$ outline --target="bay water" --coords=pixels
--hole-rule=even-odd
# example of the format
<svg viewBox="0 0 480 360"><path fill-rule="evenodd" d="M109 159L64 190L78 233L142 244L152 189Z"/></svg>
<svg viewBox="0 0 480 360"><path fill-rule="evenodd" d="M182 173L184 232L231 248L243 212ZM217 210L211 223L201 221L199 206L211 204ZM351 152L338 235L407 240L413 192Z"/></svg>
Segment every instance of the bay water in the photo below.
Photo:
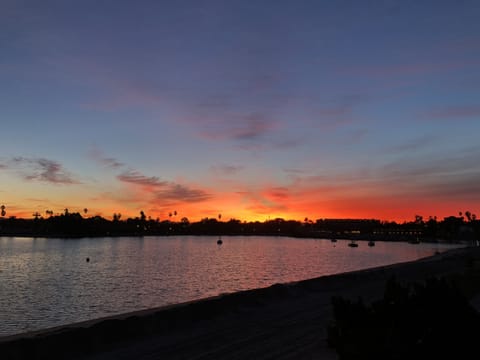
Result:
<svg viewBox="0 0 480 360"><path fill-rule="evenodd" d="M374 247L368 247L366 241L358 241L359 246L355 248L349 247L347 240L339 240L335 243L325 239L305 239L282 237L222 237L223 244L218 246L216 237L206 236L173 236L169 237L130 237L73 239L0 237L0 336L4 336L87 320L122 313L199 299L224 293L228 293L345 272L414 260L453 248L459 245L421 243L414 245L406 243L377 241Z"/></svg>

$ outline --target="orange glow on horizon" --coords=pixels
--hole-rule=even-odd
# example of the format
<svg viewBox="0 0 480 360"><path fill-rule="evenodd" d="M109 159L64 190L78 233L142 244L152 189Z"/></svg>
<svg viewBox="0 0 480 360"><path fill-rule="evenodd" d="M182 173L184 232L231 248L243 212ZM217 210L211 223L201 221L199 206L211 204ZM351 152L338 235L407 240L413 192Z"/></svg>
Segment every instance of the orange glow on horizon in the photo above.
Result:
<svg viewBox="0 0 480 360"><path fill-rule="evenodd" d="M78 212L84 217L102 216L107 219L112 219L114 214L121 214L121 220L139 217L142 210L148 218L178 222L185 217L192 223L205 218L217 218L221 214L221 221L237 220L250 222L271 220L277 218L300 221L333 218L375 219L383 221L395 221L399 223L413 221L417 214L423 216L426 220L431 216L436 216L439 220L468 210L476 215L477 209L468 201L443 200L424 198L418 195L395 194L388 189L377 185L374 190L369 187L354 189L344 185L338 185L318 187L308 184L296 184L289 187L270 185L258 186L252 189L231 182L228 187L237 191L207 188L197 184L183 184L186 196L182 199L180 191L178 198L168 197L163 199L157 195L157 190L162 188L163 184L155 185L156 178L150 179L153 185L119 184L111 184L109 192L89 195L90 189L81 187L74 192L66 188L54 189L45 187L37 189L33 187L28 189L30 197L23 200L16 199L14 192L6 193L3 199L6 210L6 218L13 216L20 218L32 219L36 213L45 218L49 216L45 210L52 210L55 215L63 213L67 207L70 213ZM194 198L198 194L208 194L208 198ZM44 198L33 198L34 193L42 193ZM89 209L85 215L84 208Z"/></svg>
<svg viewBox="0 0 480 360"><path fill-rule="evenodd" d="M172 209L153 212L147 208L143 210L148 218L163 221L167 220L178 222L185 217L191 222L195 222L205 218L214 218L218 220L218 214L222 215L220 221L228 221L232 219L249 222L262 222L279 218L286 220L304 221L305 217L314 222L318 219L339 218L364 219L375 219L383 221L394 221L399 223L413 221L416 214L421 215L426 220L431 216L435 216L440 220L448 216L457 216L459 212L469 210L473 213L477 212L466 204L439 204L425 205L416 209L408 207L397 207L390 209L381 208L378 204L372 203L370 208L368 203L361 207L356 207L349 210L335 209L323 212L313 207L309 210L301 210L293 209L289 211L273 211L269 213L258 212L244 208L235 208L235 206L211 206L201 208L191 204L184 206L172 207ZM114 213L122 215L121 219L140 217L141 208L137 210L124 207L96 209L91 207L85 215L83 207L70 207L68 212L73 213L78 212L84 217L100 216L111 220ZM10 209L7 205L5 218L13 217L31 219L37 211L27 211L24 206L20 209ZM52 209L55 215L63 214L65 209ZM49 217L44 211L38 211L39 215L44 218Z"/></svg>

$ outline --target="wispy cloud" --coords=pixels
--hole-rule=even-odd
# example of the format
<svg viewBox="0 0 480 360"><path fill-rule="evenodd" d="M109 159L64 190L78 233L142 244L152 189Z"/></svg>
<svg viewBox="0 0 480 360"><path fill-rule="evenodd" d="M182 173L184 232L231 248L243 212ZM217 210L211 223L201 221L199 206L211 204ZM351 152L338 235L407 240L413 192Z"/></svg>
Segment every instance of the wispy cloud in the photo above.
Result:
<svg viewBox="0 0 480 360"><path fill-rule="evenodd" d="M277 204L268 204L259 201L255 202L251 205L246 207L246 209L255 214L257 214L267 216L271 216L272 214L281 213L287 211L287 209L285 206Z"/></svg>
<svg viewBox="0 0 480 360"><path fill-rule="evenodd" d="M122 167L126 165L125 164L112 157L107 157L97 148L95 147L90 150L88 154L91 159L92 159L103 166L110 168L117 169Z"/></svg>
<svg viewBox="0 0 480 360"><path fill-rule="evenodd" d="M239 116L240 115L225 115L228 117L219 121L208 122L204 123L205 127L201 130L201 134L206 138L218 140L234 140L242 142L253 142L266 136L276 128L276 122L268 118L265 114L259 113L251 113L251 114Z"/></svg>
<svg viewBox="0 0 480 360"><path fill-rule="evenodd" d="M156 199L160 201L164 201L187 202L189 203L194 202L201 202L209 199L212 197L208 193L203 190L199 189L192 189L180 184L171 183L164 189L160 190L156 192Z"/></svg>
<svg viewBox="0 0 480 360"><path fill-rule="evenodd" d="M430 135L425 135L406 141L400 144L394 145L387 147L386 151L391 153L414 152L429 146L436 140L436 136Z"/></svg>
<svg viewBox="0 0 480 360"><path fill-rule="evenodd" d="M253 190L251 189L244 189L235 193L242 198L242 202L246 204L244 208L255 214L260 215L276 216L290 210L291 191L289 188L281 186L276 186L266 185L260 189Z"/></svg>
<svg viewBox="0 0 480 360"><path fill-rule="evenodd" d="M208 97L194 105L194 107L197 111L206 112L211 112L224 111L229 108L233 106L232 100L229 96L223 95L214 95Z"/></svg>
<svg viewBox="0 0 480 360"><path fill-rule="evenodd" d="M226 164L222 164L218 165L215 165L210 168L213 173L217 175L232 175L237 173L241 171L245 167L241 166L238 166Z"/></svg>
<svg viewBox="0 0 480 360"><path fill-rule="evenodd" d="M58 54L46 56L42 59L46 64L52 68L60 69L65 72L76 74L81 81L104 90L100 95L92 98L83 102L81 106L90 110L98 110L104 112L108 112L117 111L128 108L136 107L157 108L165 98L164 94L170 89L162 89L152 79L145 77L132 77L117 64L102 62L99 58L94 55L85 53L80 56L58 56Z"/></svg>
<svg viewBox="0 0 480 360"><path fill-rule="evenodd" d="M272 145L273 149L285 150L292 149L300 146L304 144L305 140L301 137L296 137L295 139L293 136L290 138L278 139L274 139Z"/></svg>
<svg viewBox="0 0 480 360"><path fill-rule="evenodd" d="M74 179L72 175L59 163L55 161L43 158L13 157L15 158L10 159L6 168L10 168L19 172L20 176L29 181L38 181L61 185L71 185L80 183L78 180Z"/></svg>
<svg viewBox="0 0 480 360"><path fill-rule="evenodd" d="M167 183L169 182L160 180L160 178L155 176L149 177L146 176L137 171L131 170L122 173L116 177L117 179L124 182L137 185L153 187L163 187L169 184Z"/></svg>
<svg viewBox="0 0 480 360"><path fill-rule="evenodd" d="M263 193L266 197L272 200L279 201L281 201L289 198L290 197L289 192L290 192L288 188L286 187L272 187L267 189L263 192Z"/></svg>
<svg viewBox="0 0 480 360"><path fill-rule="evenodd" d="M269 216L283 212L287 210L287 207L284 203L272 200L258 193L247 193L242 195L243 196L247 205L245 207L247 210L255 214L262 215L267 215Z"/></svg>
<svg viewBox="0 0 480 360"><path fill-rule="evenodd" d="M353 93L348 95L340 96L329 103L321 104L317 107L317 109L313 114L314 123L323 130L328 131L335 130L340 127L351 124L356 121L354 112L356 107L360 104L368 100L367 96L357 93Z"/></svg>
<svg viewBox="0 0 480 360"><path fill-rule="evenodd" d="M359 128L361 129L356 129L352 131L350 131L344 136L346 144L361 144L366 138L369 132L369 130L365 128Z"/></svg>
<svg viewBox="0 0 480 360"><path fill-rule="evenodd" d="M292 175L297 176L303 174L305 174L307 171L305 169L293 168L284 168L283 171L288 175Z"/></svg>
<svg viewBox="0 0 480 360"><path fill-rule="evenodd" d="M155 176L146 176L137 171L131 170L123 173L117 176L117 179L125 183L140 187L144 192L150 196L152 202L164 201L173 202L198 202L208 200L211 196L206 191L199 189L193 189L184 185L169 181L160 180L160 178Z"/></svg>
<svg viewBox="0 0 480 360"><path fill-rule="evenodd" d="M300 172L289 172L290 183L277 191L272 187L262 192L260 196L253 198L252 202L257 205L262 205L266 210L269 206L288 209L289 213L293 213L292 209L309 209L313 213L321 214L323 212L340 216L355 216L394 217L416 211L433 211L432 204L442 204L443 208L437 210L443 213L446 209L445 204L459 204L480 201L480 170L478 163L480 148L467 148L455 154L433 157L429 154L423 155L411 150L416 147L413 141L399 159L384 165L369 165L335 171L329 171L312 175Z"/></svg>
<svg viewBox="0 0 480 360"><path fill-rule="evenodd" d="M256 140L270 132L270 130L274 128L274 123L271 121L266 119L260 114L251 114L245 118L244 123L240 127L232 129L230 134L231 138L238 140Z"/></svg>
<svg viewBox="0 0 480 360"><path fill-rule="evenodd" d="M469 149L447 157L432 159L403 159L389 164L378 169L378 174L384 184L391 184L392 188L396 189L401 193L434 199L440 199L454 201L479 199L480 190L479 186L480 182L480 170L478 166L479 149Z"/></svg>
<svg viewBox="0 0 480 360"><path fill-rule="evenodd" d="M480 149L464 149L466 150L451 155L447 157L427 158L413 156L408 158L403 158L382 166L377 169L377 174L388 180L399 180L404 181L409 179L413 179L425 181L428 179L439 179L445 176L454 175L469 174L478 170L478 158L480 155Z"/></svg>
<svg viewBox="0 0 480 360"><path fill-rule="evenodd" d="M480 201L480 171L479 171L468 174L447 176L441 178L437 178L436 180L424 185L421 189L425 194L428 194L437 199L458 201Z"/></svg>

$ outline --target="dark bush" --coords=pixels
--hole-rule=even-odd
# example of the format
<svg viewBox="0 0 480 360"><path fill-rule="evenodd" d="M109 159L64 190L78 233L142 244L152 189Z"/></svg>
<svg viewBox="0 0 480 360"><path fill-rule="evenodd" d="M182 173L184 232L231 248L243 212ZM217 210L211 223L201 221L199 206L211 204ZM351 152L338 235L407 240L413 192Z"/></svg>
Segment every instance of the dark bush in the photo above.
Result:
<svg viewBox="0 0 480 360"><path fill-rule="evenodd" d="M480 318L478 313L473 309L460 291L444 279L431 278L424 284L417 284L403 286L393 278L387 282L383 299L366 306L361 299L354 301L338 297L332 297L334 321L327 329L329 345L335 348L340 359L422 359L438 357L471 358L478 350L475 342L480 330Z"/></svg>

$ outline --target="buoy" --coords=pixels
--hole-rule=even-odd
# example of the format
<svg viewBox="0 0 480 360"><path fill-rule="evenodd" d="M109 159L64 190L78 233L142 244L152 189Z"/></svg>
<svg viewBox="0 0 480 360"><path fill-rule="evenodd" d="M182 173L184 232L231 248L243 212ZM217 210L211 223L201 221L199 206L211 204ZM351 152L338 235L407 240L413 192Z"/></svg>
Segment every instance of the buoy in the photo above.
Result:
<svg viewBox="0 0 480 360"><path fill-rule="evenodd" d="M218 239L217 242L218 245L220 245L224 242L220 239Z"/></svg>
<svg viewBox="0 0 480 360"><path fill-rule="evenodd" d="M89 262L90 260L90 258L88 256L86 259L86 262Z"/></svg>

